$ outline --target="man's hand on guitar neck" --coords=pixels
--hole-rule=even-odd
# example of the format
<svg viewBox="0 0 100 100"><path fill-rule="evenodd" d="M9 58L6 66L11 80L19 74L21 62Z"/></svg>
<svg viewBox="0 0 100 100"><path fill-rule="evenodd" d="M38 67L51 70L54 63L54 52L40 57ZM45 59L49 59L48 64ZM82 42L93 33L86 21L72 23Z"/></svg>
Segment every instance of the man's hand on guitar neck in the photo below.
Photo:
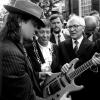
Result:
<svg viewBox="0 0 100 100"><path fill-rule="evenodd" d="M93 56L92 59L93 64L96 66L96 65L100 65L100 54L96 52Z"/></svg>
<svg viewBox="0 0 100 100"><path fill-rule="evenodd" d="M96 52L93 56L92 59L92 61L95 66L92 66L90 69L94 72L98 72L98 65L100 65L100 54Z"/></svg>

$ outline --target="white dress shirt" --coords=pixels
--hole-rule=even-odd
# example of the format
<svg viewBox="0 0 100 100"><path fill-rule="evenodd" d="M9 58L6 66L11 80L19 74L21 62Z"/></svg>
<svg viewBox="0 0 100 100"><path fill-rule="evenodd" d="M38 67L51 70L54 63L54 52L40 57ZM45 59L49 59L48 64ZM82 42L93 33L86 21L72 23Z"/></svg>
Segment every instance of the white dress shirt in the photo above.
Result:
<svg viewBox="0 0 100 100"><path fill-rule="evenodd" d="M46 62L42 64L41 67L41 71L50 72L51 70L52 56L52 43L50 42L47 43L49 44L45 47L39 44L39 46L45 61Z"/></svg>
<svg viewBox="0 0 100 100"><path fill-rule="evenodd" d="M83 39L83 36L81 36L78 40L77 38L78 44L78 50ZM72 39L73 47L74 49L75 47L76 44L75 43L76 40Z"/></svg>

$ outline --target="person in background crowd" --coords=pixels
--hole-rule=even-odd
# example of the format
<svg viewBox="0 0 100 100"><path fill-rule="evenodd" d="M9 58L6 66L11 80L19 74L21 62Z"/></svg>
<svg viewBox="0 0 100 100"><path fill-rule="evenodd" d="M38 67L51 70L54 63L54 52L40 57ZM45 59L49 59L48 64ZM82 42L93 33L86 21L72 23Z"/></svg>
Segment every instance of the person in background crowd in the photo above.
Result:
<svg viewBox="0 0 100 100"><path fill-rule="evenodd" d="M9 5L4 5L5 9L9 12L8 16L7 16L5 25L2 30L0 34L0 42L2 46L2 48L0 48L0 60L2 67L2 87L0 100L45 100L39 97L34 93L37 92L40 96L41 92L41 91L38 84L39 76L40 76L39 73L36 73L31 65L31 63L28 57L25 49L23 44L24 42L24 40L32 40L33 35L38 25L44 26L44 24L42 20L40 18L42 13L42 9L34 3L28 0L16 0L15 4L13 6Z"/></svg>
<svg viewBox="0 0 100 100"><path fill-rule="evenodd" d="M57 44L58 46L59 42L61 42L69 38L69 34L68 29L66 33L66 30L63 29L63 19L61 15L57 14L54 14L50 16L51 30L51 36L50 41Z"/></svg>
<svg viewBox="0 0 100 100"><path fill-rule="evenodd" d="M93 16L85 16L84 18L86 26L85 29L85 33L87 38L92 41L95 41L100 38L100 33L99 33L97 28L98 26L98 24L96 18Z"/></svg>
<svg viewBox="0 0 100 100"><path fill-rule="evenodd" d="M95 47L95 43L89 40L85 37L84 36L85 23L84 18L78 16L75 16L71 17L68 21L68 26L71 38L59 44L60 60L59 60L61 64L62 65L66 63L68 63L74 59L77 58L80 60L75 64L75 69L80 67L83 64L92 58L92 63L95 65L100 64L100 59L99 54L94 52L97 52L97 49ZM99 96L99 93L96 91L100 88L99 84L98 86L100 76L95 73L98 72L98 68L97 66L93 66L89 68L91 69L89 70L85 70L85 73L84 70L83 71L84 73L78 74L81 72L81 68L75 73L73 73L77 76L80 76L75 79L75 83L78 85L84 85L84 87L83 89L79 91L75 91L75 92L73 91L71 92L72 100L98 100ZM86 63L84 66L85 66L84 68L86 67ZM90 66L90 64L87 65ZM97 56L98 54L98 57L95 56Z"/></svg>
<svg viewBox="0 0 100 100"><path fill-rule="evenodd" d="M100 31L100 15L98 11L96 10L92 10L89 15L92 16L94 16L96 18L98 26L97 24L97 30Z"/></svg>

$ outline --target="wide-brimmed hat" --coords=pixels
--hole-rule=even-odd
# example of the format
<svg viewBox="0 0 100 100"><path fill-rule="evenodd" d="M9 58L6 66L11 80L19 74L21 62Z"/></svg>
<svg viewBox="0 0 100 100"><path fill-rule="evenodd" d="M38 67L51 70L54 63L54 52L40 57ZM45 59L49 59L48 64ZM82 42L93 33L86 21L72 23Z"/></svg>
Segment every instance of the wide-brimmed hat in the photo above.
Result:
<svg viewBox="0 0 100 100"><path fill-rule="evenodd" d="M27 14L31 15L36 18L36 21L38 21L39 25L43 25L44 27L44 24L42 20L41 19L42 14L42 10L39 6L32 2L28 0L16 0L15 4L13 6L11 5L4 5L5 8L8 12L13 13L23 14Z"/></svg>

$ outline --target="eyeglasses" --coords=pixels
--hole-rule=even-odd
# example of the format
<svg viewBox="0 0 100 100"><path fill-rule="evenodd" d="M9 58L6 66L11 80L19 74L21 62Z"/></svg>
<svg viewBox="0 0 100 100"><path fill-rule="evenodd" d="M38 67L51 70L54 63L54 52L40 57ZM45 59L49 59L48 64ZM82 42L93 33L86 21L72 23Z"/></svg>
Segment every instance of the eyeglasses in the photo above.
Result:
<svg viewBox="0 0 100 100"><path fill-rule="evenodd" d="M79 26L83 26L81 25L71 25L73 26L68 26L68 29L73 29L71 28L75 29L78 29Z"/></svg>

